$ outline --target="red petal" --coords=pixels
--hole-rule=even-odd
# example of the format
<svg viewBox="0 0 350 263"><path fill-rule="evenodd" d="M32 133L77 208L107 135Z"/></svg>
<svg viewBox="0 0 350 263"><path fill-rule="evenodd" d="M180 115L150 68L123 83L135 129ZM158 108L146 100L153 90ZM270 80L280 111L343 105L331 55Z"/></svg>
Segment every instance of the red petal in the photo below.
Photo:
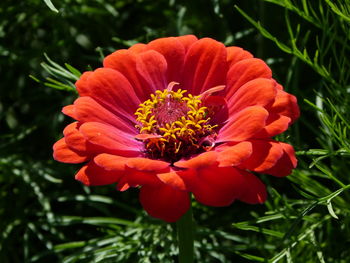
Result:
<svg viewBox="0 0 350 263"><path fill-rule="evenodd" d="M93 144L103 148L108 153L124 156L138 156L140 153L140 149L142 149L142 143L135 140L131 135L119 130L112 126L105 124L94 122L83 123L79 130L89 142Z"/></svg>
<svg viewBox="0 0 350 263"><path fill-rule="evenodd" d="M123 175L123 172L108 171L95 164L94 161L90 161L89 163L81 168L75 176L75 179L81 182L86 185L90 186L105 185L116 183Z"/></svg>
<svg viewBox="0 0 350 263"><path fill-rule="evenodd" d="M184 160L180 161L174 163L174 166L182 168L190 168L194 169L203 168L215 164L213 163L217 163L217 153L213 151L209 151L198 155L188 160Z"/></svg>
<svg viewBox="0 0 350 263"><path fill-rule="evenodd" d="M289 175L292 171L297 165L297 161L293 147L291 145L280 142L279 143L283 150L283 154L282 156L272 168L262 171L264 173L270 174L279 177L283 177Z"/></svg>
<svg viewBox="0 0 350 263"><path fill-rule="evenodd" d="M68 125L67 125L63 131L64 137L65 135L65 140L67 144L73 150L80 153L80 154L84 154L87 155L89 151L86 140L79 130L78 129L78 122L74 122Z"/></svg>
<svg viewBox="0 0 350 263"><path fill-rule="evenodd" d="M194 43L190 48L185 58L185 62L183 72L183 87L181 88L188 90L188 92L194 95L198 95L206 90L220 85L224 85L226 81L227 66L226 55L226 49L224 45L212 39L207 38L203 38Z"/></svg>
<svg viewBox="0 0 350 263"><path fill-rule="evenodd" d="M187 52L192 45L193 44L197 41L198 41L197 37L193 35L186 35L184 36L176 37L176 38L180 43L181 41L181 43L185 49L185 52Z"/></svg>
<svg viewBox="0 0 350 263"><path fill-rule="evenodd" d="M136 53L140 53L144 52L148 50L148 46L146 44L140 43L138 43L134 45L129 48L128 50L133 52Z"/></svg>
<svg viewBox="0 0 350 263"><path fill-rule="evenodd" d="M213 166L203 169L197 170L197 175L192 178L184 177L186 183L193 193L197 201L210 206L226 206L231 204L235 199L241 195L242 184L244 186L244 179L242 175L236 169L232 167L222 167Z"/></svg>
<svg viewBox="0 0 350 263"><path fill-rule="evenodd" d="M53 158L57 161L67 163L81 163L87 161L89 158L85 155L81 155L73 151L69 148L68 147L65 141L65 138L62 138L53 145Z"/></svg>
<svg viewBox="0 0 350 263"><path fill-rule="evenodd" d="M147 186L143 186L140 190L140 201L143 207L147 212L147 213L153 217L161 219L167 222L176 222L190 207L190 203L189 194L186 192L180 191L173 188L164 184L157 187Z"/></svg>
<svg viewBox="0 0 350 263"><path fill-rule="evenodd" d="M278 142L265 140L251 140L252 147L252 154L249 159L248 159L242 163L242 167L246 168L252 171L261 172L274 166L278 160L282 157L283 153L283 149Z"/></svg>
<svg viewBox="0 0 350 263"><path fill-rule="evenodd" d="M171 172L157 174L157 176L163 183L172 187L178 190L186 191L187 189L187 188L184 181L180 175L178 175L182 173L182 171L169 171Z"/></svg>
<svg viewBox="0 0 350 263"><path fill-rule="evenodd" d="M73 105L68 105L62 108L62 113L63 113L68 116L74 119L76 119L75 110L75 106Z"/></svg>
<svg viewBox="0 0 350 263"><path fill-rule="evenodd" d="M253 55L247 51L239 47L233 46L231 46L226 48L227 52L227 61L230 67L231 67L238 62L245 59L253 58Z"/></svg>
<svg viewBox="0 0 350 263"><path fill-rule="evenodd" d="M139 54L136 59L136 66L137 70L141 76L145 79L151 89L156 90L162 90L166 88L168 84L166 78L167 67L167 63L164 57L159 53L153 50L150 50Z"/></svg>
<svg viewBox="0 0 350 263"><path fill-rule="evenodd" d="M94 72L89 71L85 71L80 77L80 78L75 84L76 87L78 92L79 92L80 96L82 96L80 92L85 93L89 90L88 83L89 83L88 80L93 73Z"/></svg>
<svg viewBox="0 0 350 263"><path fill-rule="evenodd" d="M88 122L99 122L111 125L127 133L135 134L138 132L135 127L126 122L102 106L90 97L80 97L74 102L75 108L76 119L81 123Z"/></svg>
<svg viewBox="0 0 350 263"><path fill-rule="evenodd" d="M126 167L125 166L126 163L129 158L124 157L115 155L107 154L99 154L94 158L94 162L99 166L105 169L105 170L120 171L125 171Z"/></svg>
<svg viewBox="0 0 350 263"><path fill-rule="evenodd" d="M130 168L140 171L157 171L162 170L168 168L170 164L166 162L162 161L149 159L148 158L144 158L138 157L140 158L129 158L126 163L126 165Z"/></svg>
<svg viewBox="0 0 350 263"><path fill-rule="evenodd" d="M262 60L254 58L246 59L238 62L233 66L229 70L227 74L227 90L226 88L227 93L226 98L230 98L241 86L250 81L257 78L266 78L270 79L272 76L271 70Z"/></svg>
<svg viewBox="0 0 350 263"><path fill-rule="evenodd" d="M232 96L228 97L227 101L229 113L232 114L241 110L249 106L265 106L274 101L277 91L276 87L276 82L271 79L260 78L249 81L238 89Z"/></svg>
<svg viewBox="0 0 350 263"><path fill-rule="evenodd" d="M129 50L118 50L105 58L103 62L104 67L111 68L117 70L123 74L127 78L134 89L136 94L139 98L141 102L147 100L151 94L155 91L151 85L147 82L137 70L136 62L137 60L137 54Z"/></svg>
<svg viewBox="0 0 350 263"><path fill-rule="evenodd" d="M157 39L149 43L148 47L158 52L163 55L166 60L167 64L167 83L174 82L180 82L181 70L183 66L185 54L185 48L177 38L173 37L163 38Z"/></svg>
<svg viewBox="0 0 350 263"><path fill-rule="evenodd" d="M294 96L282 90L278 90L276 98L273 104L268 110L271 112L289 117L292 121L293 122L297 119L299 118L300 113L299 108L297 102L297 98Z"/></svg>
<svg viewBox="0 0 350 263"><path fill-rule="evenodd" d="M257 204L265 202L267 195L266 188L259 178L252 174L248 172L242 170L240 171L244 176L245 183L241 185L244 190L240 197L238 199L244 202L251 204Z"/></svg>
<svg viewBox="0 0 350 263"><path fill-rule="evenodd" d="M256 134L255 138L269 138L279 134L287 130L291 122L291 118L281 115L271 113L273 114L270 114L266 121L266 127Z"/></svg>
<svg viewBox="0 0 350 263"><path fill-rule="evenodd" d="M246 141L234 145L232 146L227 146L221 147L223 146L220 146L216 149L220 151L218 154L219 167L232 166L236 166L241 163L248 158L249 158L252 153L252 146L251 142L246 142Z"/></svg>
<svg viewBox="0 0 350 263"><path fill-rule="evenodd" d="M119 72L115 70L108 68L100 68L91 73L87 81L89 83L82 88L78 87L79 92L80 96L87 96L91 97L104 107L110 111L118 115L119 117L127 119L132 125L135 123L135 116L134 114L140 103L139 99L136 95L134 90L127 79Z"/></svg>
<svg viewBox="0 0 350 263"><path fill-rule="evenodd" d="M259 106L251 106L239 112L234 115L229 119L227 124L220 130L218 135L217 142L234 141L243 141L253 137L258 132L264 128L266 120L268 116L268 112L263 107Z"/></svg>

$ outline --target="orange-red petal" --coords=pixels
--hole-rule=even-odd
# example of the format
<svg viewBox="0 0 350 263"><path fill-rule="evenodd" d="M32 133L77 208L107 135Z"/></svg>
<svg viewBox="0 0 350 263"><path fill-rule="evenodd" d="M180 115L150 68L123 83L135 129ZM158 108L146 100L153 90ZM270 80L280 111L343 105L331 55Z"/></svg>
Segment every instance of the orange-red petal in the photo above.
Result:
<svg viewBox="0 0 350 263"><path fill-rule="evenodd" d="M238 62L245 59L253 58L253 55L247 51L239 47L233 46L231 46L226 48L227 52L227 60L230 67L237 63Z"/></svg>
<svg viewBox="0 0 350 263"><path fill-rule="evenodd" d="M82 155L70 149L67 145L65 141L65 138L63 138L59 140L53 145L53 158L57 161L63 162L66 163L81 163L86 161L89 159L87 155Z"/></svg>
<svg viewBox="0 0 350 263"><path fill-rule="evenodd" d="M260 106L252 106L246 108L232 116L225 125L219 132L217 140L218 142L237 141L241 141L246 140L251 138L265 127L267 116L268 118L268 111Z"/></svg>
<svg viewBox="0 0 350 263"><path fill-rule="evenodd" d="M182 160L174 163L174 166L181 168L188 168L197 169L206 167L214 164L217 163L217 152L213 151L209 151L204 153L203 153L196 156L188 160Z"/></svg>
<svg viewBox="0 0 350 263"><path fill-rule="evenodd" d="M207 38L203 38L192 44L186 55L183 71L182 86L181 88L188 90L188 92L194 95L198 95L206 90L220 85L224 85L226 81L227 64L226 57L226 50L223 44L212 39Z"/></svg>
<svg viewBox="0 0 350 263"><path fill-rule="evenodd" d="M118 182L118 180L122 177L124 172L108 171L97 165L94 161L90 161L89 163L81 168L75 176L75 179L83 183L84 184L89 186L106 185Z"/></svg>
<svg viewBox="0 0 350 263"><path fill-rule="evenodd" d="M242 162L250 157L252 153L252 143L247 141L246 141L235 144L227 146L225 145L217 148L218 152L218 155L219 167L232 166L236 166L242 163Z"/></svg>

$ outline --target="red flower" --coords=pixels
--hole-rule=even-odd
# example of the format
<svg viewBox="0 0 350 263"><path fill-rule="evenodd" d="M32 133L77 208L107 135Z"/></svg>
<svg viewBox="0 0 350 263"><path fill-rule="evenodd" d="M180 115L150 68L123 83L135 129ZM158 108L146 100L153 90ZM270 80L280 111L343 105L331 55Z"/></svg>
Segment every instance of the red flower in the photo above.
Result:
<svg viewBox="0 0 350 263"><path fill-rule="evenodd" d="M140 187L140 201L145 210L152 216L171 222L178 220L190 207L189 191L201 203L212 206L228 206L236 199L252 204L265 202L266 196L265 185L249 171L269 174L280 177L288 175L297 163L292 146L270 139L286 130L300 115L296 98L286 92L272 77L271 70L262 60L255 58L248 52L238 47L226 47L221 43L209 38L198 39L193 35L155 39L148 44L137 44L126 50L118 50L104 59L103 67L91 72L85 72L77 82L76 86L80 96L73 104L63 108L63 113L77 120L63 129L64 137L54 145L54 158L61 162L85 164L76 175L76 179L87 185L117 184L117 189L123 191L131 187Z"/></svg>

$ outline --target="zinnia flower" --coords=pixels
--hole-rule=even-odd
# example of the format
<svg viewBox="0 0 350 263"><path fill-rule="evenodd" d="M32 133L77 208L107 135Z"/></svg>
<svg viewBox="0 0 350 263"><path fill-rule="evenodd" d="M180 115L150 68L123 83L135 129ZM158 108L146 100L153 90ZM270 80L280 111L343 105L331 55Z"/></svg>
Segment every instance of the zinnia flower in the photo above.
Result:
<svg viewBox="0 0 350 263"><path fill-rule="evenodd" d="M235 199L252 204L264 202L267 194L264 184L252 172L264 173L279 177L289 175L297 163L292 145L273 140L272 137L285 131L300 116L296 98L284 91L282 86L274 80L270 69L262 60L255 58L248 52L238 47L226 47L221 43L209 38L198 39L192 35L157 39L147 44L137 44L126 50L118 50L104 59L102 68L84 73L76 83L79 96L74 103L63 108L63 113L76 120L63 130L64 137L54 144L54 158L60 162L85 164L76 174L76 179L89 186L115 184L120 192L137 186L140 190L140 201L144 209L152 216L170 222L177 221L190 207L190 192L199 203L211 206L229 206Z"/></svg>

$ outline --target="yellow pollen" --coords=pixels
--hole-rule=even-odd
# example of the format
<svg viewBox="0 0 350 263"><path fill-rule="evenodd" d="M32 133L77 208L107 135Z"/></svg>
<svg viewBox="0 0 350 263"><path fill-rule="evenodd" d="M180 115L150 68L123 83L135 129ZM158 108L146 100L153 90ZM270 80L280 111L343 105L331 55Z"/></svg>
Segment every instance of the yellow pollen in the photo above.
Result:
<svg viewBox="0 0 350 263"><path fill-rule="evenodd" d="M186 90L179 89L176 91L171 90L174 84L169 84L169 88L162 91L158 90L150 96L151 98L140 104L139 107L135 113L136 119L139 123L136 127L141 134L145 134L158 135L144 140L146 153L150 158L163 159L167 161L174 162L184 157L208 150L207 145L202 144L206 137L216 137L215 129L217 125L211 125L207 107L203 106L200 97L189 94L185 97Z"/></svg>

